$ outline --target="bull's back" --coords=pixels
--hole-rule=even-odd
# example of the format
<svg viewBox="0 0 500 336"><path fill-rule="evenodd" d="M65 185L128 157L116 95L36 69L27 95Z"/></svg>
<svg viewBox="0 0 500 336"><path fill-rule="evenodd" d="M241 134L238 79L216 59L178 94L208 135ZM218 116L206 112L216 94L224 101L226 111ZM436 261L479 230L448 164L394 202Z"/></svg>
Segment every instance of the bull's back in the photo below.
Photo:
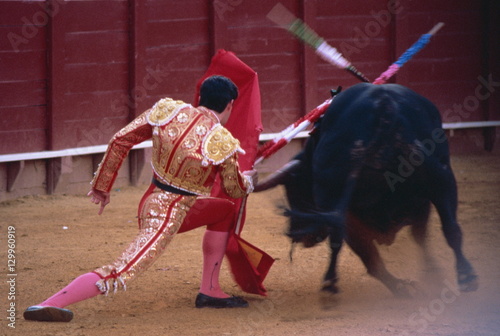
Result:
<svg viewBox="0 0 500 336"><path fill-rule="evenodd" d="M388 230L388 224L417 216L429 203L426 194L426 177L425 166L421 161L448 162L448 147L441 126L441 118L438 110L431 102L410 89L396 84L376 85L363 83L353 86L335 98L321 123L319 139L315 151L313 162L316 192L319 204L328 207L328 197L342 203L344 197L350 197L350 210L359 217L368 220L381 231ZM356 185L351 195L347 195L348 182L354 175ZM404 161L414 166L404 167L408 171L400 172ZM336 189L322 192L326 188Z"/></svg>
<svg viewBox="0 0 500 336"><path fill-rule="evenodd" d="M374 128L381 117L390 117L390 114L405 124L406 131L415 132L419 138L431 135L432 130L441 127L441 118L439 112L433 103L409 88L396 84L377 85L366 83L360 83L348 89L337 96L331 104L322 121L323 126L331 132L359 128L368 131Z"/></svg>

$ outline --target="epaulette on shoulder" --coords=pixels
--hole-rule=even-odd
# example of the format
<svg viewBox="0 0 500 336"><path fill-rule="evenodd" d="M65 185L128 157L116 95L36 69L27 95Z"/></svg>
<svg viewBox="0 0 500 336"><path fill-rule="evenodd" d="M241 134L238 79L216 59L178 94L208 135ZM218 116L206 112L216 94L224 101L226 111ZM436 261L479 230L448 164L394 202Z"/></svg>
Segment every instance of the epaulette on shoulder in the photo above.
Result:
<svg viewBox="0 0 500 336"><path fill-rule="evenodd" d="M203 163L206 164L210 163L217 165L223 162L236 152L245 153L245 151L240 147L240 143L238 139L234 138L230 132L220 124L216 124L203 140L202 149L202 154L204 158Z"/></svg>
<svg viewBox="0 0 500 336"><path fill-rule="evenodd" d="M182 108L189 105L180 100L174 100L170 98L164 98L155 103L155 104L147 115L147 119L148 123L154 126L162 126L172 120Z"/></svg>

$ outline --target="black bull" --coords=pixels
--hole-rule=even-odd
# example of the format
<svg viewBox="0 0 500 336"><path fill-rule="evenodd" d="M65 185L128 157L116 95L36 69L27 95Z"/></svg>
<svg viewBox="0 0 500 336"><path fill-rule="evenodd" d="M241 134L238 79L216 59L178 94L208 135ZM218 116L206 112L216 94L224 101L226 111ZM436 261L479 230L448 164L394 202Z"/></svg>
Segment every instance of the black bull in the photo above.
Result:
<svg viewBox="0 0 500 336"><path fill-rule="evenodd" d="M409 89L396 84L376 85L363 83L356 85L341 93L335 98L307 141L303 150L283 168L258 185L256 191L266 190L279 184L284 184L290 209L284 213L290 218L289 235L293 242L300 242L308 248L329 237L331 252L331 260L322 289L338 292L336 265L337 257L344 240L361 259L369 274L380 280L395 295L409 295L412 284L395 277L386 270L374 242L389 244L393 242L396 234L403 226L410 225L413 236L420 245L424 245L431 202L436 208L440 218L444 235L455 256L459 288L463 291L472 291L478 288L477 276L462 251L462 233L456 219L457 203L457 192L455 179L450 165L448 144L437 108L428 100Z"/></svg>

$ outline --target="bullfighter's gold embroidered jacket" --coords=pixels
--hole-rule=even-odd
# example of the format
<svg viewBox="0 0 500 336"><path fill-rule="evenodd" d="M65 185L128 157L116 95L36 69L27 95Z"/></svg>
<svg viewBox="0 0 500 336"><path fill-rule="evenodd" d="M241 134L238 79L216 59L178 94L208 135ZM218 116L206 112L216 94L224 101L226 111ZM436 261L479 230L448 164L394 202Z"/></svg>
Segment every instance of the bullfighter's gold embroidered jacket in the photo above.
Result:
<svg viewBox="0 0 500 336"><path fill-rule="evenodd" d="M152 139L153 145L152 160L151 164L156 178L162 183L199 195L209 195L217 173L220 172L223 188L230 197L237 198L241 197L253 190L251 179L239 172L237 161L238 152L243 153L238 140L234 138L228 130L221 126L214 112L204 107L195 108L181 101L175 101L169 98L163 98L152 107L114 135L110 141L106 152L91 183L95 189L107 192L111 190L119 169L128 153L133 146L147 140Z"/></svg>

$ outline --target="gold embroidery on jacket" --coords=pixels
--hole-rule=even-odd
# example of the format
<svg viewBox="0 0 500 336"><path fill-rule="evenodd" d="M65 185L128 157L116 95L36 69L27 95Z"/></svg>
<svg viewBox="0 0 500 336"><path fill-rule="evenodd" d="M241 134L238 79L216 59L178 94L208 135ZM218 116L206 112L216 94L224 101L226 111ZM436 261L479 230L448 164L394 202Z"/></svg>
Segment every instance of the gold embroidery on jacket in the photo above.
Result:
<svg viewBox="0 0 500 336"><path fill-rule="evenodd" d="M215 124L212 119L206 117L205 113L201 113L196 109L191 107L183 109L166 124L162 126L156 127L153 133L153 146L152 165L155 172L161 182L171 185L179 189L184 190L200 195L209 195L211 190L216 171L215 167L211 165L202 165L203 158L201 148L203 140Z"/></svg>
<svg viewBox="0 0 500 336"><path fill-rule="evenodd" d="M217 115L214 111L207 108L203 106L198 106L197 109L199 111L215 123L220 123L219 119Z"/></svg>
<svg viewBox="0 0 500 336"><path fill-rule="evenodd" d="M102 293L108 294L111 289L115 291L120 288L126 290L126 284L140 273L144 271L161 255L175 235L180 227L187 213L196 200L196 197L183 197L179 198L179 195L169 193L156 188L146 199L139 215L139 233L131 243L116 261L109 265L102 266L94 271L102 276L104 279L99 280L97 284ZM168 213L170 213L170 217L166 218Z"/></svg>
<svg viewBox="0 0 500 336"><path fill-rule="evenodd" d="M148 114L147 119L150 124L154 126L162 126L166 124L174 118L178 114L181 109L190 105L185 103L179 100L175 101L170 98L163 98L156 103Z"/></svg>
<svg viewBox="0 0 500 336"><path fill-rule="evenodd" d="M91 184L96 190L108 191L111 187L115 173L121 165L128 152L133 146L134 144L139 143L150 137L150 127L147 122L146 117L149 111L146 111L114 135L110 141L107 149L102 161L99 165Z"/></svg>
<svg viewBox="0 0 500 336"><path fill-rule="evenodd" d="M247 192L251 192L253 190L253 186L250 181L239 173L236 154L225 161L221 165L221 176L224 190L227 194L233 198L239 198L245 196Z"/></svg>
<svg viewBox="0 0 500 336"><path fill-rule="evenodd" d="M217 124L207 136L203 143L202 152L206 159L212 163L217 165L223 162L235 153L238 152L244 153L240 146L240 144L238 140L232 136L230 132L219 124Z"/></svg>

